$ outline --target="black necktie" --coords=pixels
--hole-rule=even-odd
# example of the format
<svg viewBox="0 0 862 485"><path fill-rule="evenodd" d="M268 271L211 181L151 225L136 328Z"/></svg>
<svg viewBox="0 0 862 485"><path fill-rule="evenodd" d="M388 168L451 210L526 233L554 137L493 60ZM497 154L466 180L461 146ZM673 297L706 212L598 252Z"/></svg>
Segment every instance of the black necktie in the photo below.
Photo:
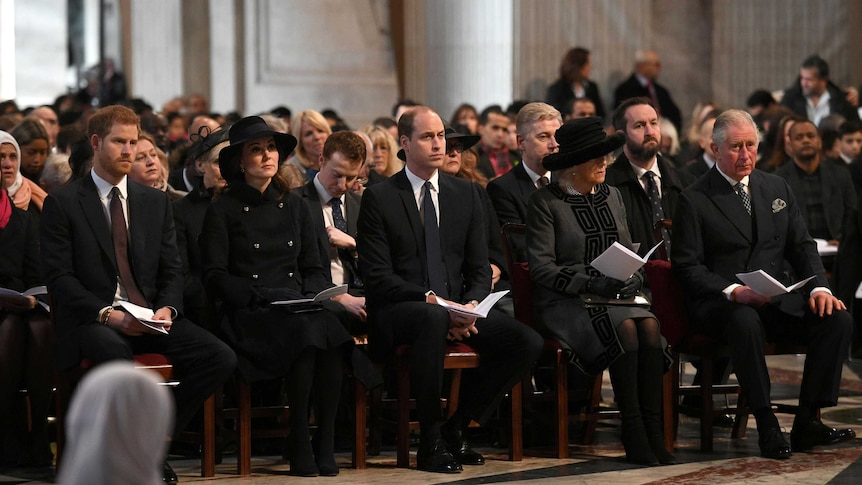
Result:
<svg viewBox="0 0 862 485"><path fill-rule="evenodd" d="M444 276L444 268L441 249L439 230L437 220L437 215L431 191L432 187L431 181L426 181L424 185L424 195L423 204L424 224L426 255L426 262L428 274L429 286L435 293L443 298L449 298Z"/></svg>
<svg viewBox="0 0 862 485"><path fill-rule="evenodd" d="M352 288L363 288L363 283L359 276L358 268L356 264L356 260L353 256L350 251L344 248L336 248L345 270L349 269L350 282L348 282ZM332 208L333 222L335 228L347 234L348 230L347 223L344 217L341 207L341 202L339 198L332 198L329 202Z"/></svg>
<svg viewBox="0 0 862 485"><path fill-rule="evenodd" d="M647 193L651 204L654 224L660 220L665 219L661 198L655 179L655 174L651 171L647 171L644 176L645 176L647 183ZM668 254L670 254L671 244L670 238L667 230L663 228L662 231L662 237Z"/></svg>
<svg viewBox="0 0 862 485"><path fill-rule="evenodd" d="M546 187L550 182L548 177L546 176L541 176L538 180L538 184L539 188Z"/></svg>
<svg viewBox="0 0 862 485"><path fill-rule="evenodd" d="M741 199L745 208L750 216L752 212L751 205L751 201L750 197L744 189L745 185L741 182L737 182L734 186L735 190Z"/></svg>
<svg viewBox="0 0 862 485"><path fill-rule="evenodd" d="M115 186L111 191L111 200L109 205L111 216L112 236L120 281L127 294L129 301L137 305L145 307L149 307L149 305L137 286L133 277L128 257L128 241L127 228L122 203L120 199L120 190Z"/></svg>

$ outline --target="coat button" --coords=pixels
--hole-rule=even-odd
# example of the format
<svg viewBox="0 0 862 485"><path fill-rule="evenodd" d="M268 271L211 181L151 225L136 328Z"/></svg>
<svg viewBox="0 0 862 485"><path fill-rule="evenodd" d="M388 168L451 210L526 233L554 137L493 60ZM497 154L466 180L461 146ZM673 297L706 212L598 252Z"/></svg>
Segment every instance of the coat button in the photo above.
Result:
<svg viewBox="0 0 862 485"><path fill-rule="evenodd" d="M242 210L244 211L242 212L249 212L249 210L250 210L248 206L244 206Z"/></svg>
<svg viewBox="0 0 862 485"><path fill-rule="evenodd" d="M259 277L259 275L257 274L253 274L252 276L252 280L253 279L257 280Z"/></svg>
<svg viewBox="0 0 862 485"><path fill-rule="evenodd" d="M283 208L284 205L283 202L279 202L278 204L278 208L280 209Z"/></svg>
<svg viewBox="0 0 862 485"><path fill-rule="evenodd" d="M288 276L292 278L294 274L295 273L292 272L288 273Z"/></svg>
<svg viewBox="0 0 862 485"><path fill-rule="evenodd" d="M254 243L253 245L254 249L258 249L260 248L260 244L258 243Z"/></svg>
<svg viewBox="0 0 862 485"><path fill-rule="evenodd" d="M293 247L294 244L292 240L291 240L287 242L287 244L289 247Z"/></svg>

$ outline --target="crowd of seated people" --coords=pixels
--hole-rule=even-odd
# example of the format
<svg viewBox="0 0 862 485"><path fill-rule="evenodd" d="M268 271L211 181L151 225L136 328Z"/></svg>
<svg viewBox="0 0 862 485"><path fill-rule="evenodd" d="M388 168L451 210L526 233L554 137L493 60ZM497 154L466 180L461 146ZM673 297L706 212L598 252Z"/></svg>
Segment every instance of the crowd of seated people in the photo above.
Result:
<svg viewBox="0 0 862 485"><path fill-rule="evenodd" d="M446 124L437 113L412 100L400 100L391 111L353 133L334 109L292 111L283 105L256 116L214 113L203 96L175 97L158 110L138 98L97 110L63 96L54 104L19 110L14 101L3 102L0 114L0 287L21 291L44 283L55 296L58 352L48 314L35 297L0 297L0 466L46 465L51 462L47 424L52 366L69 367L85 357L97 363L155 350L176 356L181 374L210 376L200 388L178 393L176 434L186 426L200 402L235 370L248 382L284 378L291 409L290 471L299 476L335 475L335 425L344 363L369 386L380 380L364 351L357 354L351 334L369 334L373 361L387 362L398 343L422 344L415 356L436 352L450 340L471 343L490 363L501 357L492 347L517 337L521 346L500 377L466 393L463 410L446 421L427 405L440 395L442 367L413 372L421 426L419 469L453 473L485 461L464 439L470 421L485 422L489 412L471 393L494 402L537 360L539 336L529 328L512 327L512 298L502 298L486 320L448 315L436 302L471 308L491 292L510 288L498 236L501 223L527 224L527 245L515 249L529 260L543 310L539 316L544 334L562 340L573 367L589 374L609 369L623 419L622 440L629 461L640 464L673 464L675 458L664 450L654 389L664 369L660 323L648 310L586 309L580 297L586 292L613 297L650 289L642 273L623 281L599 275L588 262L615 240L644 252L660 241L676 261L702 270L694 255L681 252L691 240L655 239L650 227L660 218L675 218L680 201L712 180L756 181L738 196L756 218L761 187L780 183L793 191L776 199L807 228L787 244L800 245L799 266L813 235L839 247L841 270L829 275L842 301L815 300L827 314L853 308L853 291L862 279L862 259L857 256L862 224L857 208L862 176L856 89L842 90L828 79L828 65L816 55L806 59L780 105L768 91L757 90L748 101L753 119L735 113L717 132L713 127L724 111L713 101L698 103L685 125L668 89L657 83L661 63L655 51L638 52L631 76L616 88L613 106L604 104L591 74L591 52L579 47L567 52L545 102L514 101L508 109L460 104ZM847 439L853 431L820 428L807 413L791 438L793 451ZM786 459L791 453L762 410L758 421L763 456ZM150 307L169 335L164 338L134 323L120 305L126 301ZM768 306L733 279L721 288L727 301L765 313ZM278 301L301 299L342 283L350 288L324 304L278 305ZM17 393L27 390L33 427L22 431ZM601 323L615 338L598 344L595 333L571 330ZM178 357L199 336L207 335L193 359ZM806 410L835 404L822 393ZM812 296L829 290L825 279L809 289ZM756 146L748 147L749 119L755 128ZM312 435L307 417L313 407L317 428ZM852 339L854 353L862 344L858 329ZM683 237L696 238L698 227L687 227ZM732 155L743 160L726 172ZM412 324L392 322L410 313ZM739 132L743 147L726 136ZM467 374L487 375L484 367Z"/></svg>

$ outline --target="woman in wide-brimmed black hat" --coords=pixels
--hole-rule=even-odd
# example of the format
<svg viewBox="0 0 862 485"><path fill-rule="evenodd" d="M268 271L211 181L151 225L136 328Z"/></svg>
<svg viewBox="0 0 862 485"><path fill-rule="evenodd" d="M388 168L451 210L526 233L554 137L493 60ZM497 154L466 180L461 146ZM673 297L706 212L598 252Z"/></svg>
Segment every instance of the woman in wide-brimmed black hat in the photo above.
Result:
<svg viewBox="0 0 862 485"><path fill-rule="evenodd" d="M632 241L628 230L623 202L618 190L604 183L609 154L624 144L625 138L621 132L607 137L599 117L570 120L555 132L560 151L544 157L543 166L553 173L554 181L534 194L528 204L527 229L527 247L531 276L535 283L534 304L541 322L570 352L571 362L588 374L597 374L609 368L616 399L622 415L622 440L629 462L649 465L674 463L674 457L665 450L661 420L662 375L666 369L664 347L657 318L647 308L606 305L587 307L584 302L586 296L593 295L615 300L633 298L641 288L644 278L641 269L624 281L605 276L591 266L591 262L616 241L631 249Z"/></svg>
<svg viewBox="0 0 862 485"><path fill-rule="evenodd" d="M279 162L297 145L294 136L272 131L260 117L252 116L239 121L229 129L230 144L219 153L219 166L228 186L208 207L200 239L204 282L211 296L221 301L227 317L221 324L222 335L236 352L241 373L249 381L286 377L291 411L291 473L302 476L337 475L338 469L334 457L334 421L341 385L343 345L352 345L352 339L335 315L317 305L287 306L272 304L277 301L308 298L331 286L321 265L316 233L310 209L302 198L288 192L288 184L278 173ZM317 429L313 446L309 439L308 408L313 388L316 402Z"/></svg>

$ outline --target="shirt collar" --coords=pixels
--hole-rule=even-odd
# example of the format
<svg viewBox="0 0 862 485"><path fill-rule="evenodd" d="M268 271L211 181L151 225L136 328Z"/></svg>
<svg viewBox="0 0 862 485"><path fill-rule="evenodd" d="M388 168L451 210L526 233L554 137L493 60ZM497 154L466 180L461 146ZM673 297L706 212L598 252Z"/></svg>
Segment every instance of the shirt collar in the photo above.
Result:
<svg viewBox="0 0 862 485"><path fill-rule="evenodd" d="M718 172L732 187L736 185L737 181L733 179L724 173L716 163L715 167L718 171ZM749 175L745 175L739 182L743 183L747 188L749 185Z"/></svg>
<svg viewBox="0 0 862 485"><path fill-rule="evenodd" d="M319 198L322 205L328 205L332 198L337 198L327 192L319 180L319 173L313 178L313 183ZM342 197L337 197L342 203L343 206L344 200L344 195L340 196Z"/></svg>
<svg viewBox="0 0 862 485"><path fill-rule="evenodd" d="M637 73L634 73L637 80L642 87L647 87L650 81L645 77Z"/></svg>
<svg viewBox="0 0 862 485"><path fill-rule="evenodd" d="M549 172L544 172L543 174L539 174L530 169L526 163L522 162L522 164L528 176L534 185L536 185L538 180L545 175L550 180Z"/></svg>
<svg viewBox="0 0 862 485"><path fill-rule="evenodd" d="M106 181L97 175L95 171L91 170L90 172L98 192L101 199L108 199L110 193L114 186L114 185ZM122 198L127 200L128 188L128 179L125 175L116 186L119 190Z"/></svg>
<svg viewBox="0 0 862 485"><path fill-rule="evenodd" d="M629 161L629 163L638 179L642 179L644 175L647 171L652 172L656 177L661 178L661 174L657 164L657 160L658 159L654 158L650 169L645 169Z"/></svg>
<svg viewBox="0 0 862 485"><path fill-rule="evenodd" d="M710 169L715 165L716 160L707 154L705 152L703 155L703 159L704 161Z"/></svg>
<svg viewBox="0 0 862 485"><path fill-rule="evenodd" d="M410 167L405 167L405 173L411 185L413 192L416 193L420 191L424 185L425 180L414 174L409 168ZM434 190L439 194L439 170L435 170L431 177L427 180L431 182L431 183Z"/></svg>

